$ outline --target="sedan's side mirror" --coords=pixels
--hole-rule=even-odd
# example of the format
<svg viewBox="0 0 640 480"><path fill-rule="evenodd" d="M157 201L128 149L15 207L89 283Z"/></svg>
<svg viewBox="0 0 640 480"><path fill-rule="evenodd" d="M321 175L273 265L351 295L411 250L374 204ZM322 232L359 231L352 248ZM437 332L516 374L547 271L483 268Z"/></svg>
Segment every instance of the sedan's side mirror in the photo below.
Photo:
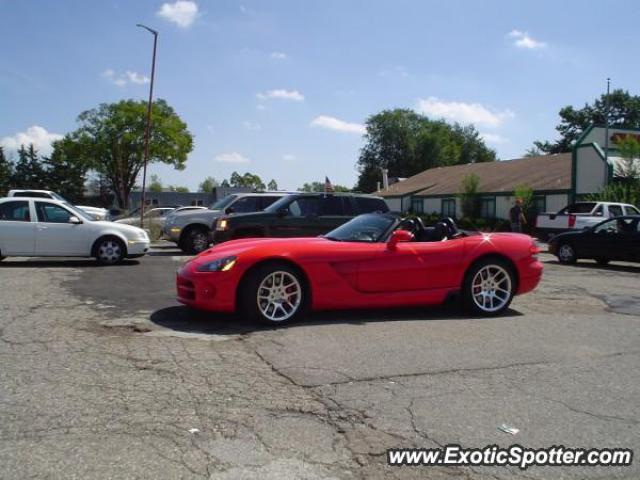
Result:
<svg viewBox="0 0 640 480"><path fill-rule="evenodd" d="M387 248L390 250L394 250L397 248L397 244L400 243L410 242L414 240L414 236L411 232L404 230L395 230L392 234L390 238L387 243Z"/></svg>
<svg viewBox="0 0 640 480"><path fill-rule="evenodd" d="M230 206L225 209L225 213L228 214L234 213L234 210L233 206Z"/></svg>
<svg viewBox="0 0 640 480"><path fill-rule="evenodd" d="M83 222L76 216L70 216L68 220L68 223L73 224L80 224Z"/></svg>

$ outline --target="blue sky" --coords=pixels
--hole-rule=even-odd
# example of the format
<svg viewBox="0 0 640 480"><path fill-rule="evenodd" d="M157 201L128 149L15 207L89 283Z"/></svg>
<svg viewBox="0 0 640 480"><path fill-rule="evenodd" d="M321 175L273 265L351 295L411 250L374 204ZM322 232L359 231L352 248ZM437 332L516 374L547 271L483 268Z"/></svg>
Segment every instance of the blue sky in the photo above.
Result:
<svg viewBox="0 0 640 480"><path fill-rule="evenodd" d="M614 86L636 93L640 67L634 60L637 20L640 9L638 1L598 2L572 1L474 1L378 0L270 1L34 0L0 0L0 143L10 150L20 142L32 140L46 153L48 141L75 128L77 114L104 102L147 98L152 36L135 26L140 21L160 31L155 93L169 102L188 125L196 140L185 171L155 165L150 169L166 183L196 187L204 177L227 178L233 170L256 172L266 181L274 177L281 187L292 189L328 175L332 182L352 186L358 177L354 166L362 143L362 125L368 116L385 108L409 107L433 117L474 124L502 159L518 158L536 139L554 139L559 107L569 104L580 106L602 93L609 75Z"/></svg>

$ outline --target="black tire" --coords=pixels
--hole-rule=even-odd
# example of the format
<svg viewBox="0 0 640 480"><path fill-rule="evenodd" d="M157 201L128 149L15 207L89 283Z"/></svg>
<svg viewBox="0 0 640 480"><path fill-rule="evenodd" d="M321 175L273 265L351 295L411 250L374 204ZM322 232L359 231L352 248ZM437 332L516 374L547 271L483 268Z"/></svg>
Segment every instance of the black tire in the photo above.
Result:
<svg viewBox="0 0 640 480"><path fill-rule="evenodd" d="M209 248L209 230L204 227L193 227L186 232L180 243L180 247L185 253L197 255Z"/></svg>
<svg viewBox="0 0 640 480"><path fill-rule="evenodd" d="M578 258L573 245L567 242L562 243L558 244L556 256L561 264L570 265L577 263Z"/></svg>
<svg viewBox="0 0 640 480"><path fill-rule="evenodd" d="M465 274L462 289L462 296L465 307L473 313L484 316L495 316L501 314L509 307L517 288L517 279L512 267L508 262L500 258L493 258L489 257L473 264ZM495 279L490 281L490 277L484 278L484 273L480 272L495 273ZM481 286L477 285L478 280Z"/></svg>
<svg viewBox="0 0 640 480"><path fill-rule="evenodd" d="M126 257L126 248L123 242L118 237L104 237L97 240L93 249L96 260L100 265L113 265L121 262Z"/></svg>
<svg viewBox="0 0 640 480"><path fill-rule="evenodd" d="M595 259L598 265L605 266L610 262L610 259L601 257Z"/></svg>
<svg viewBox="0 0 640 480"><path fill-rule="evenodd" d="M250 273L240 286L238 311L245 319L270 325L282 325L296 321L304 315L309 305L309 289L303 274L297 269L289 264L278 262L273 262L258 267ZM278 274L285 274L279 278L285 279L284 285L278 294ZM270 285L268 280L275 275L276 281ZM268 296L261 300L257 299L259 294ZM280 308L276 306L283 298L289 300L280 302ZM275 297L268 297L275 292ZM298 294L294 295L297 287ZM271 311L272 318L268 317ZM289 297L283 297L288 293ZM269 306L273 304L273 309ZM278 319L279 314L282 318ZM294 282L290 282L293 278Z"/></svg>

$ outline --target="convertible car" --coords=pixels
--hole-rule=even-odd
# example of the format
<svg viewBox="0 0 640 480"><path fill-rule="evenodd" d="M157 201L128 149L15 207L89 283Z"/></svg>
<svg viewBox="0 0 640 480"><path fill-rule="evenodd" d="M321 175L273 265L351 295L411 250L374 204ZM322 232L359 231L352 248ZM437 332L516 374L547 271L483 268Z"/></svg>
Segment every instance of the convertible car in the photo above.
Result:
<svg viewBox="0 0 640 480"><path fill-rule="evenodd" d="M483 234L459 231L452 219L444 219L432 227L425 227L420 219L403 219L391 214L365 214L355 218L323 236L312 238L264 238L234 240L208 249L182 266L177 273L177 300L198 309L223 312L237 312L248 318L272 324L292 321L310 310L395 307L440 304L453 294L458 293L468 308L475 314L496 315L507 309L515 295L527 293L536 287L541 278L543 268L537 257L539 250L529 236L512 233Z"/></svg>

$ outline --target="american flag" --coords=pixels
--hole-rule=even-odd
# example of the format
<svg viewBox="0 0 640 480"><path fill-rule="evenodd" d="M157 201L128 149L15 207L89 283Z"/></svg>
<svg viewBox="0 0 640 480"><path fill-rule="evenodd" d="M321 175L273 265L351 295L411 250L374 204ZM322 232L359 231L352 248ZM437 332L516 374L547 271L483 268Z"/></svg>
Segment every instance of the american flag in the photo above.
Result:
<svg viewBox="0 0 640 480"><path fill-rule="evenodd" d="M325 180L324 191L326 193L335 193L335 190L331 182L327 176L325 176Z"/></svg>

